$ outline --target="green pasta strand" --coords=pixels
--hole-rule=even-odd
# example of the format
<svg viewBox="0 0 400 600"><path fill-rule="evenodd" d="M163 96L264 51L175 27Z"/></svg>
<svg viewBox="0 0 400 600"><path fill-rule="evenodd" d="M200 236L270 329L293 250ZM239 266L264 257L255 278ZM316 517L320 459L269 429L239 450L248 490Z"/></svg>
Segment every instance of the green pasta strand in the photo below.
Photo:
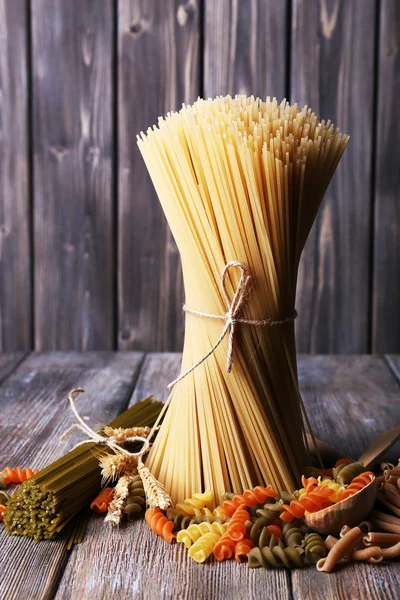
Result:
<svg viewBox="0 0 400 600"><path fill-rule="evenodd" d="M333 480L342 485L346 485L350 484L353 479L362 473L366 470L363 464L358 462L347 465L340 465L333 469Z"/></svg>

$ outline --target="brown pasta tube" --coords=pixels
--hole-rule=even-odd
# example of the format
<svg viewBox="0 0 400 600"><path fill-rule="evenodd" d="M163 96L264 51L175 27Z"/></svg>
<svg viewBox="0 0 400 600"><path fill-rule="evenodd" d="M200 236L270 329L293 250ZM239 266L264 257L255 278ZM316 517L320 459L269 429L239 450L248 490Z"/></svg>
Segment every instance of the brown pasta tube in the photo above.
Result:
<svg viewBox="0 0 400 600"><path fill-rule="evenodd" d="M388 482L384 484L384 494L387 500L396 506L396 507L400 508L400 491L396 486Z"/></svg>
<svg viewBox="0 0 400 600"><path fill-rule="evenodd" d="M400 477L400 473L392 474L390 474L394 472L386 472L384 476L386 482L393 483L391 484L398 485L399 477Z"/></svg>
<svg viewBox="0 0 400 600"><path fill-rule="evenodd" d="M335 565L349 552L349 548L359 541L358 540L363 531L358 527L354 527L343 536L333 547L329 552L326 558L320 559L317 564L317 569L322 572L331 572Z"/></svg>
<svg viewBox="0 0 400 600"><path fill-rule="evenodd" d="M377 500L383 504L388 508L396 515L400 517L400 508L391 503L387 498L380 493L378 493L377 496Z"/></svg>
<svg viewBox="0 0 400 600"><path fill-rule="evenodd" d="M388 548L383 548L382 551L382 555L385 560L388 560L396 558L400 556L400 542L398 542L398 543Z"/></svg>
<svg viewBox="0 0 400 600"><path fill-rule="evenodd" d="M380 469L381 471L392 470L395 468L393 464L391 463L384 463L384 462L380 464Z"/></svg>
<svg viewBox="0 0 400 600"><path fill-rule="evenodd" d="M400 542L400 534L380 532L371 532L367 534L369 535L364 536L363 541L365 546L379 546L382 548L386 548L391 546Z"/></svg>
<svg viewBox="0 0 400 600"><path fill-rule="evenodd" d="M377 511L371 511L370 515L371 519L371 521L378 520L393 524L394 525L399 527L400 529L400 520L398 517Z"/></svg>
<svg viewBox="0 0 400 600"><path fill-rule="evenodd" d="M339 539L331 535L330 535L326 538L325 543L325 545L329 552L333 547L333 546L339 542Z"/></svg>
<svg viewBox="0 0 400 600"><path fill-rule="evenodd" d="M371 547L355 550L351 557L353 560L360 561L366 561L381 562L383 558L382 549L378 546L369 546Z"/></svg>
<svg viewBox="0 0 400 600"><path fill-rule="evenodd" d="M378 488L386 481L384 476L383 474L379 476L376 476L376 483L378 487Z"/></svg>
<svg viewBox="0 0 400 600"><path fill-rule="evenodd" d="M400 534L400 526L399 526L386 522L387 521L375 520L373 522L376 528L384 532L388 532L393 533Z"/></svg>

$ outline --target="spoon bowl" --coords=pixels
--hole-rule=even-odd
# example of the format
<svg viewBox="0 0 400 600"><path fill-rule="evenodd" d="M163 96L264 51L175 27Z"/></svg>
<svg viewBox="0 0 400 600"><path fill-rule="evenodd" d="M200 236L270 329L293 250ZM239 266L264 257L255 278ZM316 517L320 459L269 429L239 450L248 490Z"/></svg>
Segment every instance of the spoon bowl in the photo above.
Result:
<svg viewBox="0 0 400 600"><path fill-rule="evenodd" d="M304 521L307 526L317 532L324 535L338 535L345 524L351 527L359 524L369 513L372 509L376 496L377 487L375 476L369 484L351 496L322 510L304 516Z"/></svg>

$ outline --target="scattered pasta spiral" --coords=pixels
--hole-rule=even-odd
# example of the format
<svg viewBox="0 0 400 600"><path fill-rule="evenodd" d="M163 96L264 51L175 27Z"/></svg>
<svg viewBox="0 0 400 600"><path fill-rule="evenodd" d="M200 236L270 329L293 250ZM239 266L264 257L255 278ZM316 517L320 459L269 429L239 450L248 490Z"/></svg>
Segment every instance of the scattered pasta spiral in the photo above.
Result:
<svg viewBox="0 0 400 600"><path fill-rule="evenodd" d="M235 541L239 541L245 537L247 532L246 526L246 522L250 519L250 515L246 509L245 511L244 504L241 504L236 510L233 514L232 518L228 525L228 529L227 530L231 538Z"/></svg>
<svg viewBox="0 0 400 600"><path fill-rule="evenodd" d="M176 536L173 533L173 522L169 521L162 512L159 508L149 508L145 514L145 519L150 528L158 535L162 537L166 541L171 544L173 540Z"/></svg>
<svg viewBox="0 0 400 600"><path fill-rule="evenodd" d="M327 487L321 487L319 486L309 493L304 494L297 500L292 501L289 505L283 505L283 511L280 516L281 519L286 522L290 522L295 518L302 518L306 511L311 513L326 507L332 503L328 500L334 491Z"/></svg>
<svg viewBox="0 0 400 600"><path fill-rule="evenodd" d="M321 486L327 487L333 490L333 494L329 497L329 500L334 503L336 503L342 499L342 493L345 489L344 486L337 482L329 478L327 478L320 481L318 485Z"/></svg>
<svg viewBox="0 0 400 600"><path fill-rule="evenodd" d="M228 526L223 524L202 522L203 523L190 525L187 529L179 531L177 535L177 542L183 542L188 549L192 544L192 542L196 542L200 537L209 532L217 533L221 536L226 533Z"/></svg>
<svg viewBox="0 0 400 600"><path fill-rule="evenodd" d="M226 559L230 559L233 555L235 551L236 546L236 542L232 540L228 533L225 533L217 542L213 550L214 556L218 561L222 561Z"/></svg>
<svg viewBox="0 0 400 600"><path fill-rule="evenodd" d="M104 487L100 492L96 498L94 499L90 505L90 509L99 514L106 512L112 499L114 492L114 488L110 487Z"/></svg>
<svg viewBox="0 0 400 600"><path fill-rule="evenodd" d="M354 462L350 464L340 464L333 469L333 479L337 482L342 485L347 485L351 483L353 479L365 471L365 466L358 462Z"/></svg>
<svg viewBox="0 0 400 600"><path fill-rule="evenodd" d="M213 532L208 532L203 535L190 547L188 552L189 556L199 563L204 562L212 553L217 543L221 536L219 533Z"/></svg>
<svg viewBox="0 0 400 600"><path fill-rule="evenodd" d="M238 507L243 504L247 507L252 507L259 503L264 503L267 498L274 498L277 496L277 492L269 485L268 487L256 486L255 488L244 491L243 494L235 494L232 499L224 501L221 505L216 508L214 512L217 516L221 516L221 513L230 518Z"/></svg>
<svg viewBox="0 0 400 600"><path fill-rule="evenodd" d="M281 542L279 545L274 547L254 548L248 553L248 567L253 568L261 567L268 568L278 568L285 567L287 568L300 567L304 566L303 548L298 547L285 548Z"/></svg>
<svg viewBox="0 0 400 600"><path fill-rule="evenodd" d="M250 538L246 537L236 543L234 552L236 561L239 562L244 562L247 558L249 551L254 548L254 544Z"/></svg>
<svg viewBox="0 0 400 600"><path fill-rule="evenodd" d="M124 515L127 520L132 521L136 519L140 515L144 509L146 504L146 495L144 489L142 480L140 475L135 475L129 485L129 490L128 494L123 511Z"/></svg>
<svg viewBox="0 0 400 600"><path fill-rule="evenodd" d="M282 511L283 503L282 499L274 504L270 503L265 504L263 507L256 510L256 513L259 518L263 518L266 522L266 524L277 519ZM292 497L284 502L288 503L292 501L296 498Z"/></svg>
<svg viewBox="0 0 400 600"><path fill-rule="evenodd" d="M276 539L281 539L282 535L282 531L280 526L275 524L267 525L263 518L257 519L253 524L250 520L246 524L248 535L254 544L255 545L261 548L269 544L271 536L274 535Z"/></svg>
<svg viewBox="0 0 400 600"><path fill-rule="evenodd" d="M198 493L194 494L192 498L188 498L182 503L176 504L176 510L188 515L201 516L198 514L196 514L196 509L200 511L205 508L207 504L213 502L213 493L211 489L207 489L204 493Z"/></svg>
<svg viewBox="0 0 400 600"><path fill-rule="evenodd" d="M355 477L347 488L343 491L341 499L343 500L353 495L362 489L371 482L374 477L374 473L367 471Z"/></svg>
<svg viewBox="0 0 400 600"><path fill-rule="evenodd" d="M316 564L320 558L324 558L327 554L327 550L325 546L324 539L317 533L311 533L306 535L302 543L302 547L305 552L305 556L308 561L313 564Z"/></svg>
<svg viewBox="0 0 400 600"><path fill-rule="evenodd" d="M292 547L301 546L303 539L303 535L300 530L295 524L291 523L286 523L282 531L284 544L288 547Z"/></svg>
<svg viewBox="0 0 400 600"><path fill-rule="evenodd" d="M3 504L0 504L0 521L3 521L4 517L4 514L7 508L7 506Z"/></svg>
<svg viewBox="0 0 400 600"><path fill-rule="evenodd" d="M169 508L166 512L167 517L174 525L174 531L180 531L184 529L187 529L190 525L194 524L198 524L202 522L202 519L203 518L189 515L186 515L182 513L177 511L173 508Z"/></svg>
<svg viewBox="0 0 400 600"><path fill-rule="evenodd" d="M6 467L2 473L1 472L2 483L6 485L13 483L22 483L33 476L39 472L38 469L33 471L29 468L25 469L25 472L19 465L15 470L10 467Z"/></svg>

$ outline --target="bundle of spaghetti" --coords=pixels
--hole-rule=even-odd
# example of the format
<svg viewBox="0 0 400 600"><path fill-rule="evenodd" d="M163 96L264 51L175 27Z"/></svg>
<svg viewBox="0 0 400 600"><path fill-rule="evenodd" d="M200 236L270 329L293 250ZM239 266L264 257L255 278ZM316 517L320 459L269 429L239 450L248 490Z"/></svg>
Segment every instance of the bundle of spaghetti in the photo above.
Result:
<svg viewBox="0 0 400 600"><path fill-rule="evenodd" d="M101 490L101 471L98 460L94 453L97 447L95 443L88 443L78 446L58 460L52 463L28 480L23 483L8 503L7 510L4 516L4 520L8 533L15 535L30 536L37 541L44 539L52 539L85 507L89 505L93 498ZM160 412L162 404L149 398L135 404L109 424L112 427L153 426Z"/></svg>
<svg viewBox="0 0 400 600"><path fill-rule="evenodd" d="M187 308L186 316L182 374L187 374L177 382L167 402L168 408L147 463L158 479L164 483L175 503L203 488L210 488L219 494L224 490L241 490L268 483L278 490L294 490L303 466L309 463L304 440L303 406L298 386L294 331L296 280L300 256L326 189L348 141L330 122L319 121L311 109L274 100L227 96L209 100L200 100L160 119L157 126L138 136L138 143L181 255ZM226 317L240 304L234 323ZM247 292L243 298L237 286L246 283ZM223 328L228 335L214 348ZM233 366L230 371L230 347L233 351ZM224 289L220 280L222 271L225 275ZM251 290L246 275L251 275ZM245 325L240 319L252 321Z"/></svg>

